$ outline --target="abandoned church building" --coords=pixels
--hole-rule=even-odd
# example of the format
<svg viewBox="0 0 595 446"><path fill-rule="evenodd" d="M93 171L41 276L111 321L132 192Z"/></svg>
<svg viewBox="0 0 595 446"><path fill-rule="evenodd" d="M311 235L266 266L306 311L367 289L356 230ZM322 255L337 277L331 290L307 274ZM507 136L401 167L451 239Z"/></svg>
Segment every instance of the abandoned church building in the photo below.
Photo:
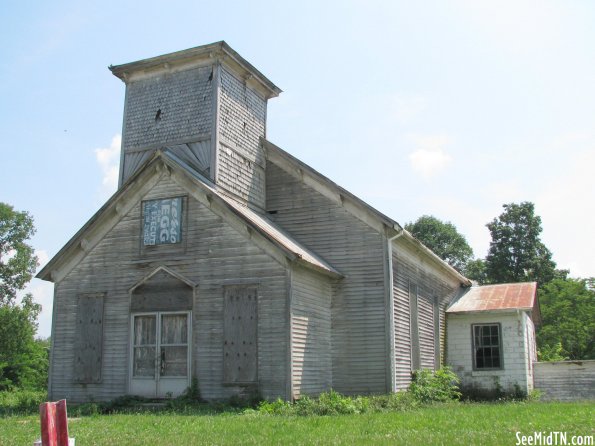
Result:
<svg viewBox="0 0 595 446"><path fill-rule="evenodd" d="M408 388L414 370L450 364L466 386L518 386L528 392L532 387L532 363L535 359L534 323L539 321L535 284L475 286L392 220L266 139L267 101L282 91L224 42L220 42L109 68L126 86L119 181L118 190L37 275L55 283L49 392L50 398L76 401L107 400L127 394L155 397L179 396L196 378L203 399L220 399L255 391L265 398L293 399L330 390L348 394L384 393Z"/></svg>

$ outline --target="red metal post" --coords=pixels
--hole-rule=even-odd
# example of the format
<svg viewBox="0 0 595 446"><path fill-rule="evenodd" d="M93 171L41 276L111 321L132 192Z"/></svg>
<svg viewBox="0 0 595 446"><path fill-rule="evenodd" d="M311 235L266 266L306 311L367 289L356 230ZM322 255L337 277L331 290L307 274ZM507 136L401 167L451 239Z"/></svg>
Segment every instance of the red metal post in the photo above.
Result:
<svg viewBox="0 0 595 446"><path fill-rule="evenodd" d="M42 446L68 446L68 428L67 419L66 400L62 400L56 403L48 402L40 404L41 430L41 434Z"/></svg>

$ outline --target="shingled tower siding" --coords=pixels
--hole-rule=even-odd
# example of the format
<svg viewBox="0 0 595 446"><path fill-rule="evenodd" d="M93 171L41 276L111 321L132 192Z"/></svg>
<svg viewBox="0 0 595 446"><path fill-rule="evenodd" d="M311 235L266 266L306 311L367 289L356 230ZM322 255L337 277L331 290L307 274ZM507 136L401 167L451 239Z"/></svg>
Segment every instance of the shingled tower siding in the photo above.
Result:
<svg viewBox="0 0 595 446"><path fill-rule="evenodd" d="M239 79L226 68L221 66L220 75L218 119L219 147L217 159L217 183L233 194L235 198L248 202L254 207L264 209L265 205L265 168L266 164L264 150L260 143L260 138L265 137L266 109L267 102L243 81Z"/></svg>
<svg viewBox="0 0 595 446"><path fill-rule="evenodd" d="M174 152L188 152L196 158L200 169L208 172L210 167L210 137L213 125L213 66L207 66L174 72L164 72L151 76L127 82L122 148L124 152L122 174L122 184L145 161L155 148L173 146Z"/></svg>

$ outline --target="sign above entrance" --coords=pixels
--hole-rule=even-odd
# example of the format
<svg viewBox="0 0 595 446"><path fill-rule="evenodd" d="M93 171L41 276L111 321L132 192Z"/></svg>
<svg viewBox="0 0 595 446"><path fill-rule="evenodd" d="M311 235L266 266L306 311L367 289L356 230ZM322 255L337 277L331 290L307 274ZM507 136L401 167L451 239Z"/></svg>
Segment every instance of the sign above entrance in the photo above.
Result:
<svg viewBox="0 0 595 446"><path fill-rule="evenodd" d="M153 200L143 202L143 242L145 246L149 246L165 244L173 244L181 242L182 232L182 197Z"/></svg>

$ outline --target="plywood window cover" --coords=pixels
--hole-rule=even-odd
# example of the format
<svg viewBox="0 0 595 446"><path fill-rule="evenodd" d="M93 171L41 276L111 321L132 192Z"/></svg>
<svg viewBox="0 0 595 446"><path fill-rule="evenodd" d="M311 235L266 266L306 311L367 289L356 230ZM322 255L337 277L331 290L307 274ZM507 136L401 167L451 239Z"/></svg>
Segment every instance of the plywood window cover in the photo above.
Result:
<svg viewBox="0 0 595 446"><path fill-rule="evenodd" d="M232 284L223 286L224 310L224 343L225 341L225 319L226 321L225 308L226 305L225 301L228 291L233 290L241 289L254 291L255 307L255 317L254 322L255 326L254 331L255 331L254 346L254 356L255 365L254 380L245 381L232 381L225 379L226 371L223 371L224 378L222 384L225 386L253 386L258 384L259 358L258 349L258 298L259 292L258 287L252 284L241 283ZM225 369L225 355L223 359ZM224 356L226 349L224 345Z"/></svg>
<svg viewBox="0 0 595 446"><path fill-rule="evenodd" d="M101 299L101 315L99 335L100 339L98 345L100 360L100 366L95 371L95 378L85 379L87 378L81 376L78 366L73 367L74 376L73 381L78 384L92 384L101 383L103 378L102 370L103 366L103 337L104 315L104 304L106 293L104 292L96 292L94 293L80 293L77 297L77 313L76 315L77 321L81 315L80 300L86 298L90 298ZM76 350L80 349L80 344L83 339L82 334L79 330L81 326L77 323L75 328L76 338L73 348Z"/></svg>

